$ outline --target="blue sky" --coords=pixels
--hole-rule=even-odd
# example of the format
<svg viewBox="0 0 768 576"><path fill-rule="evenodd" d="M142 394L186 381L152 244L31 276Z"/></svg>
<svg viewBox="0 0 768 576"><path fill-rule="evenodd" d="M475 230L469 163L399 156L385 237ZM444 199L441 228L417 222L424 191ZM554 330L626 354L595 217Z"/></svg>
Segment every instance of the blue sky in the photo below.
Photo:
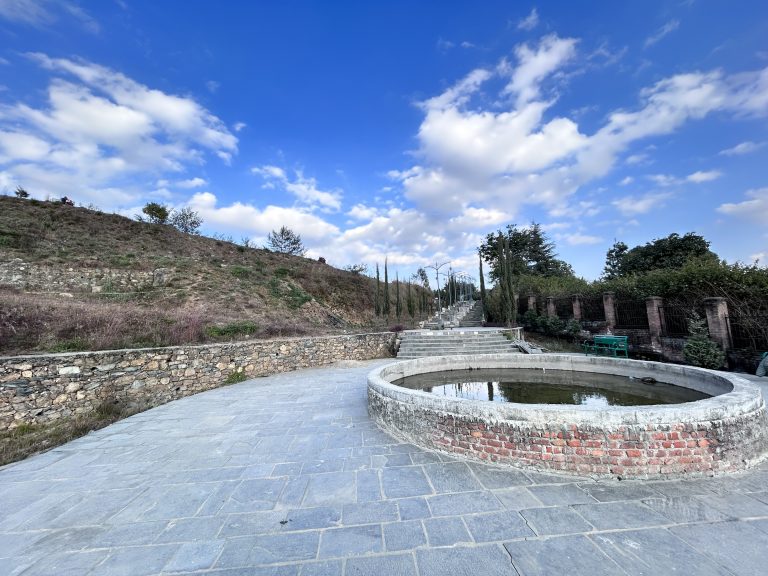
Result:
<svg viewBox="0 0 768 576"><path fill-rule="evenodd" d="M0 0L0 192L11 193L19 184L37 198L70 196L78 203L133 216L149 200L194 208L205 218L204 232L263 243L268 232L285 225L302 235L312 257L324 256L333 265L390 261L390 269L406 276L421 265L450 260L454 269L476 273L476 248L486 234L510 224L540 222L578 274L592 280L600 275L608 248L618 239L632 246L673 233L701 233L723 259L768 265L768 4L761 2L440 2L287 1L283 2Z"/></svg>

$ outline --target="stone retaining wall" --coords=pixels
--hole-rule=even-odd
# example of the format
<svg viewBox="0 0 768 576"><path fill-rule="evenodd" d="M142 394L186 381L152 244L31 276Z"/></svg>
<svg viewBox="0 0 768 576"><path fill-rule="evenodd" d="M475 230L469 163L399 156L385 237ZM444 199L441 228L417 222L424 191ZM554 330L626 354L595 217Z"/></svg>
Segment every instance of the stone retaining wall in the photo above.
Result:
<svg viewBox="0 0 768 576"><path fill-rule="evenodd" d="M79 268L49 266L27 263L18 258L5 262L0 262L0 284L28 291L57 292L131 292L165 285L173 278L173 270L161 267L151 271L99 268Z"/></svg>
<svg viewBox="0 0 768 576"><path fill-rule="evenodd" d="M533 356L507 354L419 359L387 366L369 374L369 414L390 432L418 445L479 460L507 463L543 470L600 476L661 477L734 471L746 468L763 459L768 448L768 419L760 390L745 380L734 375L693 368L638 361L574 356L539 355ZM650 377L717 395L707 399L684 404L594 409L584 406L504 404L445 397L391 385L390 381L414 374L446 370L514 367L575 370Z"/></svg>
<svg viewBox="0 0 768 576"><path fill-rule="evenodd" d="M22 423L37 424L90 411L106 401L145 407L158 405L202 391L221 386L232 373L241 373L248 378L305 368L325 365L341 360L363 360L391 356L394 337L392 333L367 334L241 342L211 345L6 357L0 357L0 430L12 429Z"/></svg>

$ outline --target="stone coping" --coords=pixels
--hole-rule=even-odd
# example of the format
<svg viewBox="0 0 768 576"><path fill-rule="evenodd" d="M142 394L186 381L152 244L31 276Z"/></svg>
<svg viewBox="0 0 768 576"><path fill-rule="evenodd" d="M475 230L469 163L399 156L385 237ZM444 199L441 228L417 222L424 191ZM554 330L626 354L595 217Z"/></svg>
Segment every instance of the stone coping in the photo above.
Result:
<svg viewBox="0 0 768 576"><path fill-rule="evenodd" d="M600 425L609 426L648 424L679 424L727 419L750 414L763 408L764 402L760 389L744 378L733 374L693 367L646 361L550 354L529 355L489 354L485 355L463 355L422 358L400 362L374 370L368 376L369 388L396 401L419 405L438 412L459 414L493 422L510 420L544 424L559 421L582 426ZM609 410L600 407L541 404L496 403L485 401L446 397L393 385L392 381L415 374L451 370L479 369L483 368L536 368L604 373L640 378L651 377L664 382L694 389L712 395L711 398L681 404L613 407Z"/></svg>
<svg viewBox="0 0 768 576"><path fill-rule="evenodd" d="M170 352L188 349L196 349L201 350L222 347L277 343L281 342L312 341L331 339L364 337L388 333L390 331L383 330L379 332L359 332L344 334L309 336L281 337L275 338L227 341L205 344L193 344L173 346L117 349L86 351L78 351L57 353L49 352L8 356L0 356L0 362L6 362L25 359L47 357L69 358L84 355L109 355L140 352Z"/></svg>

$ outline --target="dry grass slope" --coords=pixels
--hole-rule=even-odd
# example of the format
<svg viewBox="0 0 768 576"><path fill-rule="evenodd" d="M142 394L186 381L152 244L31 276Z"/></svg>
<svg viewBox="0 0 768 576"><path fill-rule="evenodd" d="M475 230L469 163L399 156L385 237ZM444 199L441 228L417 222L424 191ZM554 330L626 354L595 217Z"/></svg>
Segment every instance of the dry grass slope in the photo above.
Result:
<svg viewBox="0 0 768 576"><path fill-rule="evenodd" d="M61 270L103 269L129 271L151 271L160 268L173 269L170 281L165 286L118 294L106 287L103 293L77 292L68 298L48 289L33 294L23 288L0 287L0 354L183 344L246 338L328 333L344 330L382 329L387 325L374 316L374 280L314 260L240 246L231 242L181 233L172 226L143 223L118 215L47 202L0 196L0 263L18 258L29 264Z"/></svg>

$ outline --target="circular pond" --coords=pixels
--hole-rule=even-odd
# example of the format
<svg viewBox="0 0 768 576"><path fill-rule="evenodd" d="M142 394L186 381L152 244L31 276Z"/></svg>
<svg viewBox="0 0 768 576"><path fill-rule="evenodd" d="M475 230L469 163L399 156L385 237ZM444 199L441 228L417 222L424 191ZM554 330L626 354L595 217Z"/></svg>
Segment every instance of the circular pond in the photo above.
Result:
<svg viewBox="0 0 768 576"><path fill-rule="evenodd" d="M418 445L475 459L578 474L650 477L716 473L743 469L762 459L768 445L768 419L759 389L738 375L683 366L590 356L494 354L490 355L432 357L394 363L370 372L368 379L369 414L385 429Z"/></svg>
<svg viewBox="0 0 768 576"><path fill-rule="evenodd" d="M638 378L609 374L564 370L517 368L507 369L454 370L416 374L393 381L395 385L442 396L504 403L581 405L599 408L607 408L611 406L632 406L673 404L698 401L712 396L694 389L658 381L653 378Z"/></svg>

